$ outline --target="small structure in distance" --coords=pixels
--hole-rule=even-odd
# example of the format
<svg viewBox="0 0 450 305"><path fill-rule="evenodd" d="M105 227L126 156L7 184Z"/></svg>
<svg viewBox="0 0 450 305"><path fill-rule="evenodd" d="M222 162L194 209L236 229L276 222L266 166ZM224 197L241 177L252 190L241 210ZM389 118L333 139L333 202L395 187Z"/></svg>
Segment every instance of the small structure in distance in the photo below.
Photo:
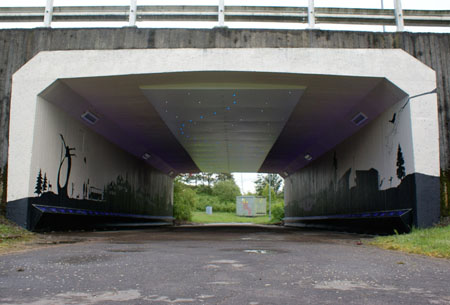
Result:
<svg viewBox="0 0 450 305"><path fill-rule="evenodd" d="M249 216L247 217L263 216L267 214L266 209L266 198L261 196L236 196L236 212L237 216Z"/></svg>

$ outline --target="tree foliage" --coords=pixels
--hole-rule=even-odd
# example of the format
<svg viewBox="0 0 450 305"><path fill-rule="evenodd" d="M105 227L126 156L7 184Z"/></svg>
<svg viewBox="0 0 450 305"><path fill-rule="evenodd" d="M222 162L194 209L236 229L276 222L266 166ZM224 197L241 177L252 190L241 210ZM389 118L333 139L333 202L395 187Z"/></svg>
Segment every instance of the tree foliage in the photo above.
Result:
<svg viewBox="0 0 450 305"><path fill-rule="evenodd" d="M241 194L239 187L238 187L234 181L235 180L227 180L225 181L220 181L216 183L215 184L212 190L213 195L217 196L220 200L225 201L235 201L236 196L240 196Z"/></svg>
<svg viewBox="0 0 450 305"><path fill-rule="evenodd" d="M192 218L192 212L196 204L197 198L195 191L194 191L179 181L175 181L174 186L174 197L173 202L174 200L173 214L174 218L180 221L190 221Z"/></svg>
<svg viewBox="0 0 450 305"><path fill-rule="evenodd" d="M274 221L278 221L278 222L282 221L285 215L284 203L276 203L272 208L272 218Z"/></svg>
<svg viewBox="0 0 450 305"><path fill-rule="evenodd" d="M209 187L213 187L213 185L220 181L234 180L230 173L208 173L202 172L195 174L189 173L185 174L181 174L177 176L176 180L185 184L197 186L203 185Z"/></svg>
<svg viewBox="0 0 450 305"><path fill-rule="evenodd" d="M269 200L269 184L266 184L261 194L261 196L262 196L266 197L267 201ZM272 188L270 189L271 191L271 199L273 202L276 198L277 197L274 189Z"/></svg>
<svg viewBox="0 0 450 305"><path fill-rule="evenodd" d="M258 195L263 196L264 189L269 183L269 179L270 181L271 188L272 188L276 195L280 195L282 193L282 189L281 187L283 183L283 179L277 174L258 174L257 179L255 182L255 189Z"/></svg>

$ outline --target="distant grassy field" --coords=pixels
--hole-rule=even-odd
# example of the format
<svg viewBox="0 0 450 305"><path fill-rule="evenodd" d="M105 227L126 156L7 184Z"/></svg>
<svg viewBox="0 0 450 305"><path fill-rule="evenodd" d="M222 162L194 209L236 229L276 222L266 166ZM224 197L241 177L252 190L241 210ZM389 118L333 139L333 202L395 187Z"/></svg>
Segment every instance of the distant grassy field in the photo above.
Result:
<svg viewBox="0 0 450 305"><path fill-rule="evenodd" d="M215 212L211 215L209 215L204 212L199 212L197 211L192 213L192 222L199 223L249 223L262 224L266 224L270 223L268 216L248 217L244 217L238 216L233 213L219 212Z"/></svg>
<svg viewBox="0 0 450 305"><path fill-rule="evenodd" d="M398 235L378 237L369 243L385 249L404 251L405 252L419 254L430 256L450 259L450 226L443 227L436 227L425 229L414 229L411 233Z"/></svg>
<svg viewBox="0 0 450 305"><path fill-rule="evenodd" d="M13 224L7 220L2 216L0 216L0 254L3 252L9 251L13 248L15 248L21 244L30 240L33 238L34 234L19 227Z"/></svg>

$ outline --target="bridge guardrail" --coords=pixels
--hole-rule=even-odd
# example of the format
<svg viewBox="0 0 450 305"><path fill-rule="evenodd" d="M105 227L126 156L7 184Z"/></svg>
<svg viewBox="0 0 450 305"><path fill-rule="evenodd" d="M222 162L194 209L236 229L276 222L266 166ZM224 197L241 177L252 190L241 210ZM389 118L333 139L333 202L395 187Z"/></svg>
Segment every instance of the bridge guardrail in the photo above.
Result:
<svg viewBox="0 0 450 305"><path fill-rule="evenodd" d="M241 6L227 6L223 4L224 0L219 0L219 6L181 5L150 5L140 6L136 5L136 0L131 0L130 6L67 6L53 7L53 0L47 0L47 7L0 7L0 22L44 22L43 27L51 27L51 22L103 22L107 21L128 22L130 26L135 26L138 21L168 21L172 22L187 21L203 21L218 22L218 26L225 26L227 22L271 22L308 24L311 29L317 24L322 24L385 25L397 25L397 31L403 31L405 26L419 26L450 27L450 10L402 10L400 0L395 0L396 9L327 8L323 7L314 7L314 0L309 0L309 7Z"/></svg>

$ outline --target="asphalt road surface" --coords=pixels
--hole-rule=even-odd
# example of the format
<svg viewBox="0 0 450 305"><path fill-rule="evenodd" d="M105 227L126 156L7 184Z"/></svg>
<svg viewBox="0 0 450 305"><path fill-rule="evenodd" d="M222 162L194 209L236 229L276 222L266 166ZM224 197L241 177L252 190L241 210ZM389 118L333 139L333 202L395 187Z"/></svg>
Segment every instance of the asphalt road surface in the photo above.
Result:
<svg viewBox="0 0 450 305"><path fill-rule="evenodd" d="M6 304L195 304L396 304L450 304L450 260L436 259L384 250L366 245L366 236L325 231L258 226L206 227L180 227L125 231L52 234L49 238L61 241L58 245L46 246L26 252L0 255L0 304Z"/></svg>

